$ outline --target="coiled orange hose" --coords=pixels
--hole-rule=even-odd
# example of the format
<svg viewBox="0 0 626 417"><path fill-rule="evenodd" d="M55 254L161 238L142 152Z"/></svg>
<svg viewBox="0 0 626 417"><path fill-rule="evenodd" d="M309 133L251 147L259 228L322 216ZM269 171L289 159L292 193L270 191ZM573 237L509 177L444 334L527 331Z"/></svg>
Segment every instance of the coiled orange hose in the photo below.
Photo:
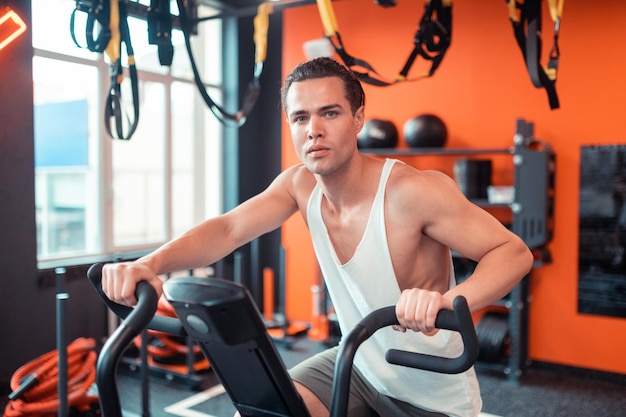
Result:
<svg viewBox="0 0 626 417"><path fill-rule="evenodd" d="M10 383L13 392L10 396L11 399L6 406L4 416L9 417L27 416L32 417L57 417L60 400L57 396L58 378L58 355L56 350L44 354L22 366L13 374ZM90 338L78 338L67 346L68 386L68 405L80 411L89 410L93 404L98 402L98 396L90 392L96 378L96 363L97 357L95 340ZM25 388L21 386L27 383L32 385ZM25 391L18 394L21 388Z"/></svg>

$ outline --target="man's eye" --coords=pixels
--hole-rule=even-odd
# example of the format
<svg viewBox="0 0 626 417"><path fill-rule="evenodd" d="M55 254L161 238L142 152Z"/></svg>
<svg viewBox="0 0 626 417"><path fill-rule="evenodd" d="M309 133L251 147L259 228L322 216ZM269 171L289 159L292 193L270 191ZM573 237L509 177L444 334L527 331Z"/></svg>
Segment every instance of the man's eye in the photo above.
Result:
<svg viewBox="0 0 626 417"><path fill-rule="evenodd" d="M334 111L329 111L326 113L327 117L332 117L336 116L336 112Z"/></svg>

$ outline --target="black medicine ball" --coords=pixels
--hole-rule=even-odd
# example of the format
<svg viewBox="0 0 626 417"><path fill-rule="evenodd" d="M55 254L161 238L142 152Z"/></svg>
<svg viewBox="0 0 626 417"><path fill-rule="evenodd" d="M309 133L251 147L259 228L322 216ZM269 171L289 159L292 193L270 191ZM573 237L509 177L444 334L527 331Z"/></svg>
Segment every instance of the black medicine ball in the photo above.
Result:
<svg viewBox="0 0 626 417"><path fill-rule="evenodd" d="M403 127L404 137L406 142L409 147L416 148L443 147L446 143L448 134L446 125L441 118L433 114L422 114L406 121Z"/></svg>
<svg viewBox="0 0 626 417"><path fill-rule="evenodd" d="M388 120L376 119L371 119L366 121L362 129L359 133L357 139L357 144L358 148L392 148L396 146L398 141L398 131L394 123Z"/></svg>

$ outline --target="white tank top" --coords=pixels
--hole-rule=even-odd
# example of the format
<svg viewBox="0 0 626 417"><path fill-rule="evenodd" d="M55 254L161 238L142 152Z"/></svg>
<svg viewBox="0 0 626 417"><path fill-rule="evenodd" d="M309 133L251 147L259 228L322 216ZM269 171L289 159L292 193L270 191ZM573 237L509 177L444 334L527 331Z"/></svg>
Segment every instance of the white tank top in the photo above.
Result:
<svg viewBox="0 0 626 417"><path fill-rule="evenodd" d="M394 163L400 161L386 159L364 234L351 259L341 264L334 249L321 215L322 193L318 184L313 188L307 207L307 221L316 255L343 334L347 334L362 318L375 309L396 304L401 294L393 268L389 251L384 216L384 201L386 184ZM449 357L455 357L462 353L463 348L459 333L442 330L432 337L410 331L403 334L388 327L378 331L358 349L354 364L367 380L381 393L412 404L425 410L441 412L450 416L473 417L479 414L482 404L474 368L458 375L441 374L393 365L385 361L385 353L388 349L393 348ZM450 287L455 285L454 272L451 264Z"/></svg>

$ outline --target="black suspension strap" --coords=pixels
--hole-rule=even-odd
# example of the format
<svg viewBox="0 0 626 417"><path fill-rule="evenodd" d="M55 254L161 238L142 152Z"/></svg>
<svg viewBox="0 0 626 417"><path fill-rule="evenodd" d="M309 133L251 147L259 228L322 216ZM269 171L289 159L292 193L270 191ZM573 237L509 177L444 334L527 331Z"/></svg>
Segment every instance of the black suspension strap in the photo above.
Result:
<svg viewBox="0 0 626 417"><path fill-rule="evenodd" d="M515 38L524 58L525 64L533 85L537 88L544 88L548 96L549 104L551 109L558 109L560 105L556 89L557 72L560 55L558 41L564 0L548 0L550 13L554 26L553 44L550 53L547 67L541 65L542 45L541 31L542 27L542 0L526 0L522 2L513 0L506 0Z"/></svg>
<svg viewBox="0 0 626 417"><path fill-rule="evenodd" d="M138 77L128 23L128 14L126 8L125 0L110 0L110 19L111 39L105 51L110 61L110 75L111 83L105 106L104 123L108 134L113 138L126 140L130 139L136 130L139 119L139 98ZM124 70L121 57L121 48L122 42L126 47L126 51L132 94L133 116L132 120L127 114L122 103L122 83L124 79ZM124 132L126 126L128 131Z"/></svg>
<svg viewBox="0 0 626 417"><path fill-rule="evenodd" d="M451 43L452 25L452 4L451 0L443 0L441 1L434 0L425 2L425 11L421 20L414 38L414 48L399 75L398 80L405 81L409 71L415 59L419 56L431 62L430 70L426 73L421 75L421 77L428 77L433 75L441 63L444 56Z"/></svg>
<svg viewBox="0 0 626 417"><path fill-rule="evenodd" d="M452 25L452 0L426 0L424 7L424 13L418 24L418 28L414 36L414 47L402 69L391 82L381 78L379 73L365 60L354 57L347 53L339 31L331 0L316 0L324 29L325 36L330 42L338 55L347 67L355 73L363 82L376 86L387 86L402 82L419 80L433 75L441 63L451 43ZM408 77L409 72L418 57L431 61L430 70L413 78ZM385 7L395 5L395 2L381 4Z"/></svg>
<svg viewBox="0 0 626 417"><path fill-rule="evenodd" d="M107 133L113 138L127 140L131 138L137 127L139 119L139 86L138 77L128 23L128 15L126 7L126 0L76 0L76 5L70 19L70 31L72 39L77 46L98 53L106 53L110 62L110 88L105 104L104 123ZM126 47L126 51L132 96L133 115L132 119L126 112L122 103L122 83L124 79L124 69L122 63L121 54L122 42ZM79 44L75 31L76 16L78 12L86 13L86 21L85 32L86 46ZM99 28L98 34L94 36L94 29ZM171 39L168 32L166 37Z"/></svg>
<svg viewBox="0 0 626 417"><path fill-rule="evenodd" d="M159 61L161 65L168 66L172 65L174 50L171 37L172 25L172 17L170 13L170 0L151 0L147 13L148 40L149 44L157 46Z"/></svg>
<svg viewBox="0 0 626 417"><path fill-rule="evenodd" d="M91 51L101 53L105 50L111 38L111 34L109 25L110 13L109 0L76 0L75 8L72 13L70 19L70 32L72 39L77 46L81 48L86 48ZM86 14L85 37L86 45L81 45L78 41L75 32L76 14L79 12ZM94 37L94 31L96 28L96 22L100 29L97 35Z"/></svg>
<svg viewBox="0 0 626 417"><path fill-rule="evenodd" d="M187 8L185 5L185 0L177 0L181 28L184 35L186 49L188 54L196 85L203 99L216 118L222 123L233 122L238 126L242 126L256 103L259 95L261 86L260 81L267 50L267 35L269 24L269 15L273 9L271 2L265 2L259 5L257 11L254 21L255 63L254 67L253 78L248 85L244 96L243 103L240 110L234 113L229 113L221 106L213 100L206 90L204 82L203 82L196 64L190 41L192 30L192 21L188 15Z"/></svg>

